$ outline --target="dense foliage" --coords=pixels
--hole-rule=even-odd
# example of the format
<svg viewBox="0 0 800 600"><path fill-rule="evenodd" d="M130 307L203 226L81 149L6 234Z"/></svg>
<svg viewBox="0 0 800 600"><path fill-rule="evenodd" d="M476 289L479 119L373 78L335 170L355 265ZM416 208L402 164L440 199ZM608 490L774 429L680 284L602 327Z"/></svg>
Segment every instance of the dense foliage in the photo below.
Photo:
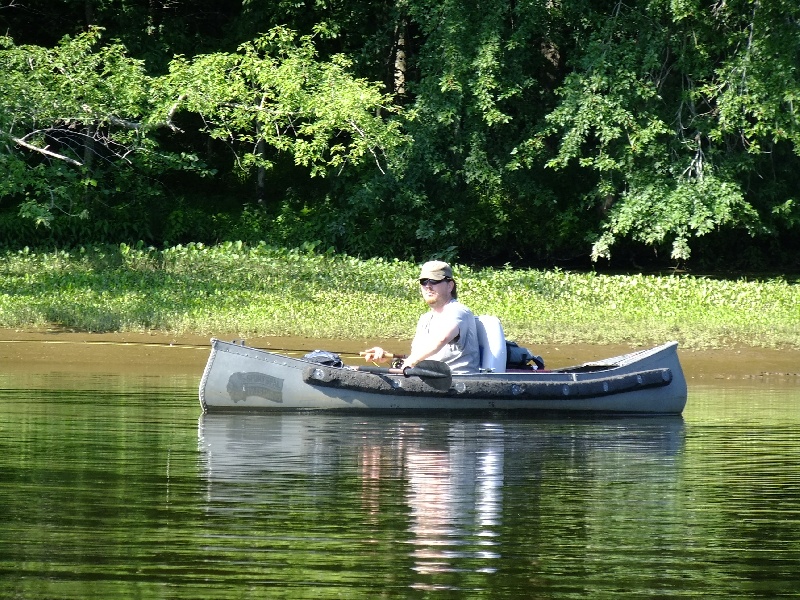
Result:
<svg viewBox="0 0 800 600"><path fill-rule="evenodd" d="M573 264L577 261L672 264L797 269L800 189L800 7L793 0L673 0L528 2L507 0L259 1L0 0L0 167L0 237L11 247L145 240L153 245L240 240L290 246L311 242L361 256L442 257L475 263Z"/></svg>
<svg viewBox="0 0 800 600"><path fill-rule="evenodd" d="M349 256L316 252L308 247L295 250L230 242L210 247L198 243L161 249L139 245L102 246L39 253L28 250L0 252L0 327L60 326L85 331L162 331L253 336L284 335L371 340L410 337L423 306L417 281L418 265L407 261L377 259L361 260ZM686 348L749 346L800 348L800 284L783 278L724 280L693 276L607 275L592 273L569 273L561 270L472 268L455 264L460 298L477 313L498 315L509 338L532 343L624 343L644 345L676 339Z"/></svg>

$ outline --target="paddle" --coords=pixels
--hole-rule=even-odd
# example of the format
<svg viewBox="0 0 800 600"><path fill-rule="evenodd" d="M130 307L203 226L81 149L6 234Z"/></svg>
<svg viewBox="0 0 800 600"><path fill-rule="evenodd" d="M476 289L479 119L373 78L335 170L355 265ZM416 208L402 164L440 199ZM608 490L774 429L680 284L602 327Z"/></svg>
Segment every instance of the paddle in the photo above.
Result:
<svg viewBox="0 0 800 600"><path fill-rule="evenodd" d="M374 367L370 366L359 366L355 368L358 370L378 374L390 374L403 375L406 377L418 377L424 382L435 389L442 391L447 391L450 387L452 380L452 375L449 366L443 362L432 360L422 360L414 367L407 367L403 369L397 368Z"/></svg>

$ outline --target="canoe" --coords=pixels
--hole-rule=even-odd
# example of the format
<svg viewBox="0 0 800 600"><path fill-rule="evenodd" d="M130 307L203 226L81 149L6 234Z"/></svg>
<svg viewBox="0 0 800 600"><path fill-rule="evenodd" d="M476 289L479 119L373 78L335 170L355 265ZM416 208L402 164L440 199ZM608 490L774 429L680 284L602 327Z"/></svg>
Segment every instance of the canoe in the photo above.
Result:
<svg viewBox="0 0 800 600"><path fill-rule="evenodd" d="M486 372L467 375L447 375L448 385L435 380L437 373L407 376L384 369L370 372L347 366L335 367L212 338L210 354L198 389L202 412L292 410L410 412L423 411L522 411L536 413L662 414L677 415L682 413L687 400L687 386L674 342L602 360L559 369L536 371Z"/></svg>

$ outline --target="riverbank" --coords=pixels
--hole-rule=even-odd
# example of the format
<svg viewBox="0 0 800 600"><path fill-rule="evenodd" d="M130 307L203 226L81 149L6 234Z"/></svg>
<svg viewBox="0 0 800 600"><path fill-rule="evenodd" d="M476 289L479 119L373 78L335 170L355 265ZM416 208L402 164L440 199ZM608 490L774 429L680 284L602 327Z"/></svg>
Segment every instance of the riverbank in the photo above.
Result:
<svg viewBox="0 0 800 600"><path fill-rule="evenodd" d="M160 250L119 245L45 253L27 251L0 253L0 328L25 330L58 326L66 330L101 332L139 332L156 331L203 334L234 331L237 337L297 336L340 340L359 336L367 340L410 336L424 307L419 295L418 264L272 248L264 245L225 244L211 248L199 244ZM681 348L698 350L743 347L800 350L800 285L795 277L725 279L684 274L632 275L503 268L476 268L454 264L460 299L477 314L495 315L501 319L507 338L545 347L576 344L653 346L666 340L678 340Z"/></svg>
<svg viewBox="0 0 800 600"><path fill-rule="evenodd" d="M25 371L35 373L59 372L173 374L200 376L209 354L209 336L191 334L175 335L160 333L89 333L50 329L0 329L0 369L7 371ZM742 347L733 347L724 349L680 349L679 353L688 381L751 380L762 378L781 379L800 384L800 351ZM409 342L405 340L331 339L289 336L265 336L246 339L248 345L294 355L301 355L313 349L325 349L340 353L347 364L360 364L358 352L376 342L399 353L407 351ZM555 344L537 345L522 343L544 357L548 367L556 368L625 353L637 347L623 344ZM214 336L224 340L241 339L234 335L220 333Z"/></svg>

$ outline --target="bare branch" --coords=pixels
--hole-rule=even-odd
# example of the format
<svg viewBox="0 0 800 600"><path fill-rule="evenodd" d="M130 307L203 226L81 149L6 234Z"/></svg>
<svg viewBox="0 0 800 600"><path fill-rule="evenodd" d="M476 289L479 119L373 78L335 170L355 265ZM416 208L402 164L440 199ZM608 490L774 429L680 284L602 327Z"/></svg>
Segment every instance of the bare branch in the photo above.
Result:
<svg viewBox="0 0 800 600"><path fill-rule="evenodd" d="M27 142L22 139L10 135L4 132L0 132L1 133L11 139L14 143L27 149L44 155L53 158L64 161L75 166L81 167L84 163L71 158L34 145Z"/></svg>
<svg viewBox="0 0 800 600"><path fill-rule="evenodd" d="M373 156L375 160L377 166L381 173L385 175L386 173L382 167L378 156L372 146L370 146L369 149L370 152ZM356 130L361 137L366 139L366 135L357 125L354 121L350 120L349 122L352 127Z"/></svg>
<svg viewBox="0 0 800 600"><path fill-rule="evenodd" d="M141 123L136 122L122 119L113 115L109 117L109 123L120 126L126 129L129 129L137 131L141 130L142 126Z"/></svg>
<svg viewBox="0 0 800 600"><path fill-rule="evenodd" d="M185 94L181 94L178 98L167 113L166 126L174 132L178 132L183 133L181 129L174 125L173 120L174 116L178 109L182 101L186 98Z"/></svg>

